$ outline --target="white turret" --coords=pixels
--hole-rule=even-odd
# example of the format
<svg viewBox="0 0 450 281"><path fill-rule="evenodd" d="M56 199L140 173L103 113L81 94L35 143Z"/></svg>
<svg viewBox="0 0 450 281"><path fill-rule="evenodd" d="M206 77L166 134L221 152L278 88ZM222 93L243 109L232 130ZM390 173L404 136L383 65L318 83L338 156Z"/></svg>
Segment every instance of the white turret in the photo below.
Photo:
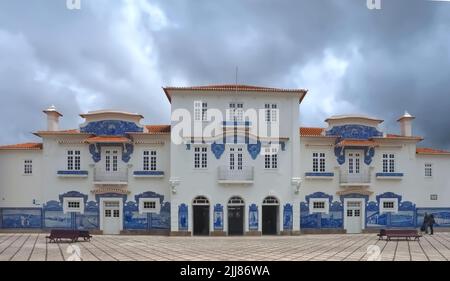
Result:
<svg viewBox="0 0 450 281"><path fill-rule="evenodd" d="M416 118L410 114L406 111L405 111L404 115L400 117L397 121L400 123L400 127L401 135L404 136L408 137L412 136L412 120L414 120Z"/></svg>
<svg viewBox="0 0 450 281"><path fill-rule="evenodd" d="M43 111L47 116L47 130L50 131L58 131L59 129L59 118L63 116L61 113L59 113L54 105L52 105L47 109Z"/></svg>

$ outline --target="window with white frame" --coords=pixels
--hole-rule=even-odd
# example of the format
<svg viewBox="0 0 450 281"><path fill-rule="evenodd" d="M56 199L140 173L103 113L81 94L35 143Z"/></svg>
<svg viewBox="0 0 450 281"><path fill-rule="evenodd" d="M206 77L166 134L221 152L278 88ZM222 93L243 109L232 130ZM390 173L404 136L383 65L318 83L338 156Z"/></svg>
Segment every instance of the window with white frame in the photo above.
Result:
<svg viewBox="0 0 450 281"><path fill-rule="evenodd" d="M430 196L430 200L434 200L432 201L438 200L438 195L436 194L431 194Z"/></svg>
<svg viewBox="0 0 450 281"><path fill-rule="evenodd" d="M68 150L67 153L67 170L74 170L78 171L81 170L81 151L77 150Z"/></svg>
<svg viewBox="0 0 450 281"><path fill-rule="evenodd" d="M160 211L160 202L159 198L141 198L139 201L139 207L140 213L159 213Z"/></svg>
<svg viewBox="0 0 450 281"><path fill-rule="evenodd" d="M393 212L395 213L398 212L398 199L394 198L384 198L380 199L380 213Z"/></svg>
<svg viewBox="0 0 450 281"><path fill-rule="evenodd" d="M310 199L310 212L313 213L328 213L329 206L329 202L328 199L324 198L319 198L321 199Z"/></svg>
<svg viewBox="0 0 450 281"><path fill-rule="evenodd" d="M278 120L278 105L276 104L265 104L265 121L268 122L277 122Z"/></svg>
<svg viewBox="0 0 450 281"><path fill-rule="evenodd" d="M325 172L326 168L326 163L325 153L319 153L315 152L314 154L313 152L313 172Z"/></svg>
<svg viewBox="0 0 450 281"><path fill-rule="evenodd" d="M395 171L395 154L383 154L382 157L382 159L383 173L394 173Z"/></svg>
<svg viewBox="0 0 450 281"><path fill-rule="evenodd" d="M430 178L433 176L433 165L430 163L425 163L425 177Z"/></svg>
<svg viewBox="0 0 450 281"><path fill-rule="evenodd" d="M208 154L208 148L206 147L194 147L194 168L197 169L203 169L207 168L208 162L208 157L207 152Z"/></svg>
<svg viewBox="0 0 450 281"><path fill-rule="evenodd" d="M83 198L64 198L63 205L64 213L71 212L83 213L84 211Z"/></svg>
<svg viewBox="0 0 450 281"><path fill-rule="evenodd" d="M244 120L244 116L243 103L230 103L229 106L229 120L232 121L242 121Z"/></svg>
<svg viewBox="0 0 450 281"><path fill-rule="evenodd" d="M197 121L207 121L207 108L208 106L206 102L199 101L195 101L194 104L194 120Z"/></svg>
<svg viewBox="0 0 450 281"><path fill-rule="evenodd" d="M156 171L157 169L157 152L154 150L150 151L144 151L143 154L143 170L146 171Z"/></svg>
<svg viewBox="0 0 450 281"><path fill-rule="evenodd" d="M267 147L263 149L265 153L264 156L265 162L265 169L277 169L278 167L278 149L275 147Z"/></svg>
<svg viewBox="0 0 450 281"><path fill-rule="evenodd" d="M32 175L33 171L33 164L32 160L28 159L26 160L24 160L24 174L27 175Z"/></svg>

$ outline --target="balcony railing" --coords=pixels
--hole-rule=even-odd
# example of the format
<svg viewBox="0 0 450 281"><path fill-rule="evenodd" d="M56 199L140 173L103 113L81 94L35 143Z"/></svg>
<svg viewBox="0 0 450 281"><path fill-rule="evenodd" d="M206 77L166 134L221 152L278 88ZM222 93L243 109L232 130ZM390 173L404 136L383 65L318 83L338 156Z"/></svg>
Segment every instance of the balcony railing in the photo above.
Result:
<svg viewBox="0 0 450 281"><path fill-rule="evenodd" d="M350 173L345 169L341 169L340 174L340 184L343 185L350 185L348 186L355 185L369 185L371 182L371 178L369 169L363 169L358 173Z"/></svg>
<svg viewBox="0 0 450 281"><path fill-rule="evenodd" d="M253 183L254 179L254 167L248 166L244 166L239 169L238 166L235 166L235 169L231 169L227 166L220 166L218 170L218 179L219 183Z"/></svg>
<svg viewBox="0 0 450 281"><path fill-rule="evenodd" d="M115 172L112 167L108 172L104 167L95 167L94 170L94 182L101 184L126 184L128 181L128 167L121 167L119 166Z"/></svg>

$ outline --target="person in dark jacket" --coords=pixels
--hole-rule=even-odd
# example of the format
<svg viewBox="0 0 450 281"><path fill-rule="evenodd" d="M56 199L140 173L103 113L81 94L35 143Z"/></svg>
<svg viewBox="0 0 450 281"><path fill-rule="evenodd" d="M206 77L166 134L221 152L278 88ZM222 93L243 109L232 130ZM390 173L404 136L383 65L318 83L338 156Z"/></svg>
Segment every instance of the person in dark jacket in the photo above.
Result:
<svg viewBox="0 0 450 281"><path fill-rule="evenodd" d="M433 235L433 225L435 224L435 220L433 214L430 214L428 217L428 226L430 229L430 235Z"/></svg>
<svg viewBox="0 0 450 281"><path fill-rule="evenodd" d="M426 233L427 235L428 233L428 227L429 217L427 212L426 214L425 212L424 217L423 223L421 227L421 231Z"/></svg>

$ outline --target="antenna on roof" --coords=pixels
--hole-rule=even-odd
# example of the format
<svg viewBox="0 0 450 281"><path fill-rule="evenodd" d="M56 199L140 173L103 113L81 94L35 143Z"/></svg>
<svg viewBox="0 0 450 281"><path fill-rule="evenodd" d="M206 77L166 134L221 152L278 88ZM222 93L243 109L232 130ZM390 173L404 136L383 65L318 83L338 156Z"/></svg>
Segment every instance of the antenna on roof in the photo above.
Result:
<svg viewBox="0 0 450 281"><path fill-rule="evenodd" d="M238 66L236 66L235 79L236 95L238 91Z"/></svg>

